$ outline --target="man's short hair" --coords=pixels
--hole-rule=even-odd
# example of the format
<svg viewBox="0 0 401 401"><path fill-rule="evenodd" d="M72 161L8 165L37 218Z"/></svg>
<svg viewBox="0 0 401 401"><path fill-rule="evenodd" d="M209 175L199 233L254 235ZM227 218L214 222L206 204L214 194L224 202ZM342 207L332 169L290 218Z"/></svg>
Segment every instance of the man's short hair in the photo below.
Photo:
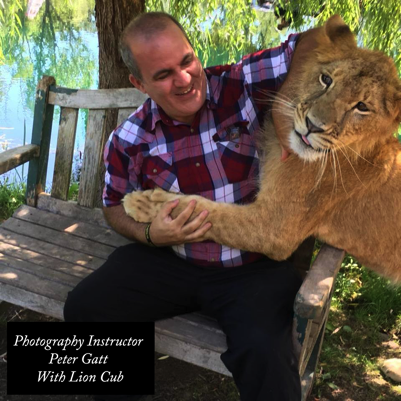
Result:
<svg viewBox="0 0 401 401"><path fill-rule="evenodd" d="M140 36L146 39L151 39L153 36L162 32L172 23L174 23L181 30L189 44L192 45L185 31L179 22L172 16L163 12L150 12L141 14L132 20L123 31L119 44L120 53L126 66L134 77L139 80L143 80L142 75L138 65L130 48L130 40L136 36Z"/></svg>

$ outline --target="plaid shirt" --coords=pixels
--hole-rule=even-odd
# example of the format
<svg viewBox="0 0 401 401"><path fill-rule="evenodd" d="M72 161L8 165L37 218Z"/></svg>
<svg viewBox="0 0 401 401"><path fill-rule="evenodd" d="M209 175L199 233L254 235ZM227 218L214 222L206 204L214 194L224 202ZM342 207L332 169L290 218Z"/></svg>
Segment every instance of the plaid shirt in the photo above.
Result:
<svg viewBox="0 0 401 401"><path fill-rule="evenodd" d="M238 64L206 68L207 88L206 101L190 126L173 120L150 98L112 133L106 145L104 156L106 167L105 187L102 201L106 207L119 205L125 194L135 190L151 189L157 186L167 191L201 195L213 201L244 204L253 201L257 192L258 157L255 145L255 135L263 120L263 91L277 91L286 76L298 35L290 35L287 41L277 48L265 50L245 56ZM199 265L226 267L238 266L260 259L263 255L238 250L206 241L171 247L177 255Z"/></svg>

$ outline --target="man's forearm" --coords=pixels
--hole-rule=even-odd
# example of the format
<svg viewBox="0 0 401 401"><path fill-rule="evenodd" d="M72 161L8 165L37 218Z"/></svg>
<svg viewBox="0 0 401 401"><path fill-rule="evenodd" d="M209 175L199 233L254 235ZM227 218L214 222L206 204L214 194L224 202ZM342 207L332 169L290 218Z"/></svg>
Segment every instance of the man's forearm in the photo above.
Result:
<svg viewBox="0 0 401 401"><path fill-rule="evenodd" d="M145 236L145 230L146 224L137 222L133 219L127 215L122 205L111 207L103 207L103 213L107 222L115 231L129 239L143 243L147 243Z"/></svg>

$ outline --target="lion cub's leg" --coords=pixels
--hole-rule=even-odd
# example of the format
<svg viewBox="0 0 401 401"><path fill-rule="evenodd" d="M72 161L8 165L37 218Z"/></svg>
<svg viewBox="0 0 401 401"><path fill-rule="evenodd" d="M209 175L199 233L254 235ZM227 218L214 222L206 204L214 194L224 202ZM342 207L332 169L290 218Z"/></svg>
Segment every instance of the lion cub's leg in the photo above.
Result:
<svg viewBox="0 0 401 401"><path fill-rule="evenodd" d="M123 205L127 214L139 222L152 222L162 207L165 203L176 199L180 199L180 203L171 213L173 218L177 217L178 214L182 212L191 200L196 199L198 203L193 215L194 217L206 208L202 205L207 202L212 203L204 198L194 195L186 195L167 192L157 187L155 190L135 191L125 196L123 200Z"/></svg>

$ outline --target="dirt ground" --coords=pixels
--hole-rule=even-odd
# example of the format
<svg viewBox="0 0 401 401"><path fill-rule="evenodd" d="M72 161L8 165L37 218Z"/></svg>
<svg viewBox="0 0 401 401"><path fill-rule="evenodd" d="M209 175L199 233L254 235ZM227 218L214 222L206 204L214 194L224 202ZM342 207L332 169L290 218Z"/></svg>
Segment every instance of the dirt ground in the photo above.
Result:
<svg viewBox="0 0 401 401"><path fill-rule="evenodd" d="M224 376L169 357L166 358L159 354L155 354L155 392L153 401L239 401L238 393L232 379ZM50 321L55 319L2 302L0 306L0 355L6 352L7 342L6 336L7 332L6 321ZM0 401L88 401L93 398L88 395L7 395L7 363L0 357ZM344 383L340 391L327 389L319 396L313 391L308 401L364 401L373 399L368 396L369 388L354 387L351 383ZM399 397L394 397L385 392L376 400L396 401ZM21 378L21 386L23 387L23 378ZM21 361L21 363L29 363L29 361Z"/></svg>

